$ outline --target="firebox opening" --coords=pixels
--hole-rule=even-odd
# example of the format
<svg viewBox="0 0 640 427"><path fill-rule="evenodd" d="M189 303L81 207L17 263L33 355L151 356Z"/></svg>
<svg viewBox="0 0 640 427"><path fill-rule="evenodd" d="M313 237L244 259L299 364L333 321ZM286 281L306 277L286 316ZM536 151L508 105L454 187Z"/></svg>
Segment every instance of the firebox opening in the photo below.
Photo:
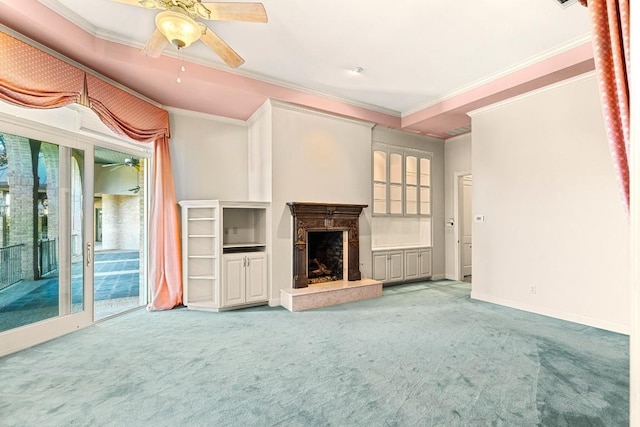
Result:
<svg viewBox="0 0 640 427"><path fill-rule="evenodd" d="M343 276L344 253L343 236L343 231L308 231L308 280L309 284L319 283L342 280Z"/></svg>

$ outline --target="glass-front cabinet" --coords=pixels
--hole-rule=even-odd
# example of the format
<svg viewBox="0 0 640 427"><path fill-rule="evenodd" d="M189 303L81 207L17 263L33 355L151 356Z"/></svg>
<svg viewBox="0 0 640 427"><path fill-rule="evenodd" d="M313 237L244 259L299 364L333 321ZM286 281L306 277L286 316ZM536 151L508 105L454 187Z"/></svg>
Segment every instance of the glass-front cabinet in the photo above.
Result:
<svg viewBox="0 0 640 427"><path fill-rule="evenodd" d="M417 150L406 150L381 144L374 144L372 153L373 187L373 215L411 216L431 216L431 188L430 173L431 153Z"/></svg>

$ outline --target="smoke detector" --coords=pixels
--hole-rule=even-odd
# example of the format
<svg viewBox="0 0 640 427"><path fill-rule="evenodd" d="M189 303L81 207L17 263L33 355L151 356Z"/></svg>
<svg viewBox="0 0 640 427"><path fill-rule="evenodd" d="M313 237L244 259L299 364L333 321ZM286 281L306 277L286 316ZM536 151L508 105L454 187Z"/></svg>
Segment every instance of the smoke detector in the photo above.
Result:
<svg viewBox="0 0 640 427"><path fill-rule="evenodd" d="M555 4L556 3L563 8L566 8L576 3L578 1L576 0L554 0Z"/></svg>

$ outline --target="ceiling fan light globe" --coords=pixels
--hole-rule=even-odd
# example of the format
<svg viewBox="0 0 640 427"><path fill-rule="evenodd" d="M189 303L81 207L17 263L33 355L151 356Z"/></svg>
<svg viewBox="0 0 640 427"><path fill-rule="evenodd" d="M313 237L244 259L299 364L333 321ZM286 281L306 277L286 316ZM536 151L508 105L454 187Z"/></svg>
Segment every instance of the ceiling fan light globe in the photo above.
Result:
<svg viewBox="0 0 640 427"><path fill-rule="evenodd" d="M180 49L187 47L201 37L202 31L197 22L187 15L178 12L170 11L164 11L157 14L156 19L156 24L158 29L167 39L173 45Z"/></svg>

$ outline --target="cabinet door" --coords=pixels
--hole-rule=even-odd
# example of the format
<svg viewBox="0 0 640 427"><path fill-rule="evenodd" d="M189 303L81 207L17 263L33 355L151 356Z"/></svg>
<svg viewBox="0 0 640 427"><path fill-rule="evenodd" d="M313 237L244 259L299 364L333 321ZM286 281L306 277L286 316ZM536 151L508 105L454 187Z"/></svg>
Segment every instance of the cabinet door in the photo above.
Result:
<svg viewBox="0 0 640 427"><path fill-rule="evenodd" d="M395 152L389 151L389 213L393 215L403 215L403 210L403 152Z"/></svg>
<svg viewBox="0 0 640 427"><path fill-rule="evenodd" d="M373 279L378 281L385 282L387 281L387 274L388 252L373 252Z"/></svg>
<svg viewBox="0 0 640 427"><path fill-rule="evenodd" d="M432 253L431 249L424 249L420 250L419 257L419 277L428 277L432 276Z"/></svg>
<svg viewBox="0 0 640 427"><path fill-rule="evenodd" d="M385 214L388 212L387 201L387 185L388 181L387 170L387 151L375 150L373 152L373 214Z"/></svg>
<svg viewBox="0 0 640 427"><path fill-rule="evenodd" d="M404 208L405 215L417 215L418 213L418 156L406 154L405 159L405 210Z"/></svg>
<svg viewBox="0 0 640 427"><path fill-rule="evenodd" d="M245 302L245 255L234 255L232 256L223 256L223 274L222 293L221 298L223 306L227 306L241 304Z"/></svg>
<svg viewBox="0 0 640 427"><path fill-rule="evenodd" d="M404 254L405 267L404 276L406 280L410 280L415 279L419 277L419 256L420 254L418 250L407 250Z"/></svg>
<svg viewBox="0 0 640 427"><path fill-rule="evenodd" d="M404 278L404 255L403 251L396 251L392 252L389 252L388 271L388 282L397 281L402 281Z"/></svg>
<svg viewBox="0 0 640 427"><path fill-rule="evenodd" d="M431 215L431 159L427 157L420 157L419 162L419 197L420 215Z"/></svg>
<svg viewBox="0 0 640 427"><path fill-rule="evenodd" d="M246 298L246 302L255 302L268 300L267 273L267 269L266 254L247 254L246 257L245 278Z"/></svg>

